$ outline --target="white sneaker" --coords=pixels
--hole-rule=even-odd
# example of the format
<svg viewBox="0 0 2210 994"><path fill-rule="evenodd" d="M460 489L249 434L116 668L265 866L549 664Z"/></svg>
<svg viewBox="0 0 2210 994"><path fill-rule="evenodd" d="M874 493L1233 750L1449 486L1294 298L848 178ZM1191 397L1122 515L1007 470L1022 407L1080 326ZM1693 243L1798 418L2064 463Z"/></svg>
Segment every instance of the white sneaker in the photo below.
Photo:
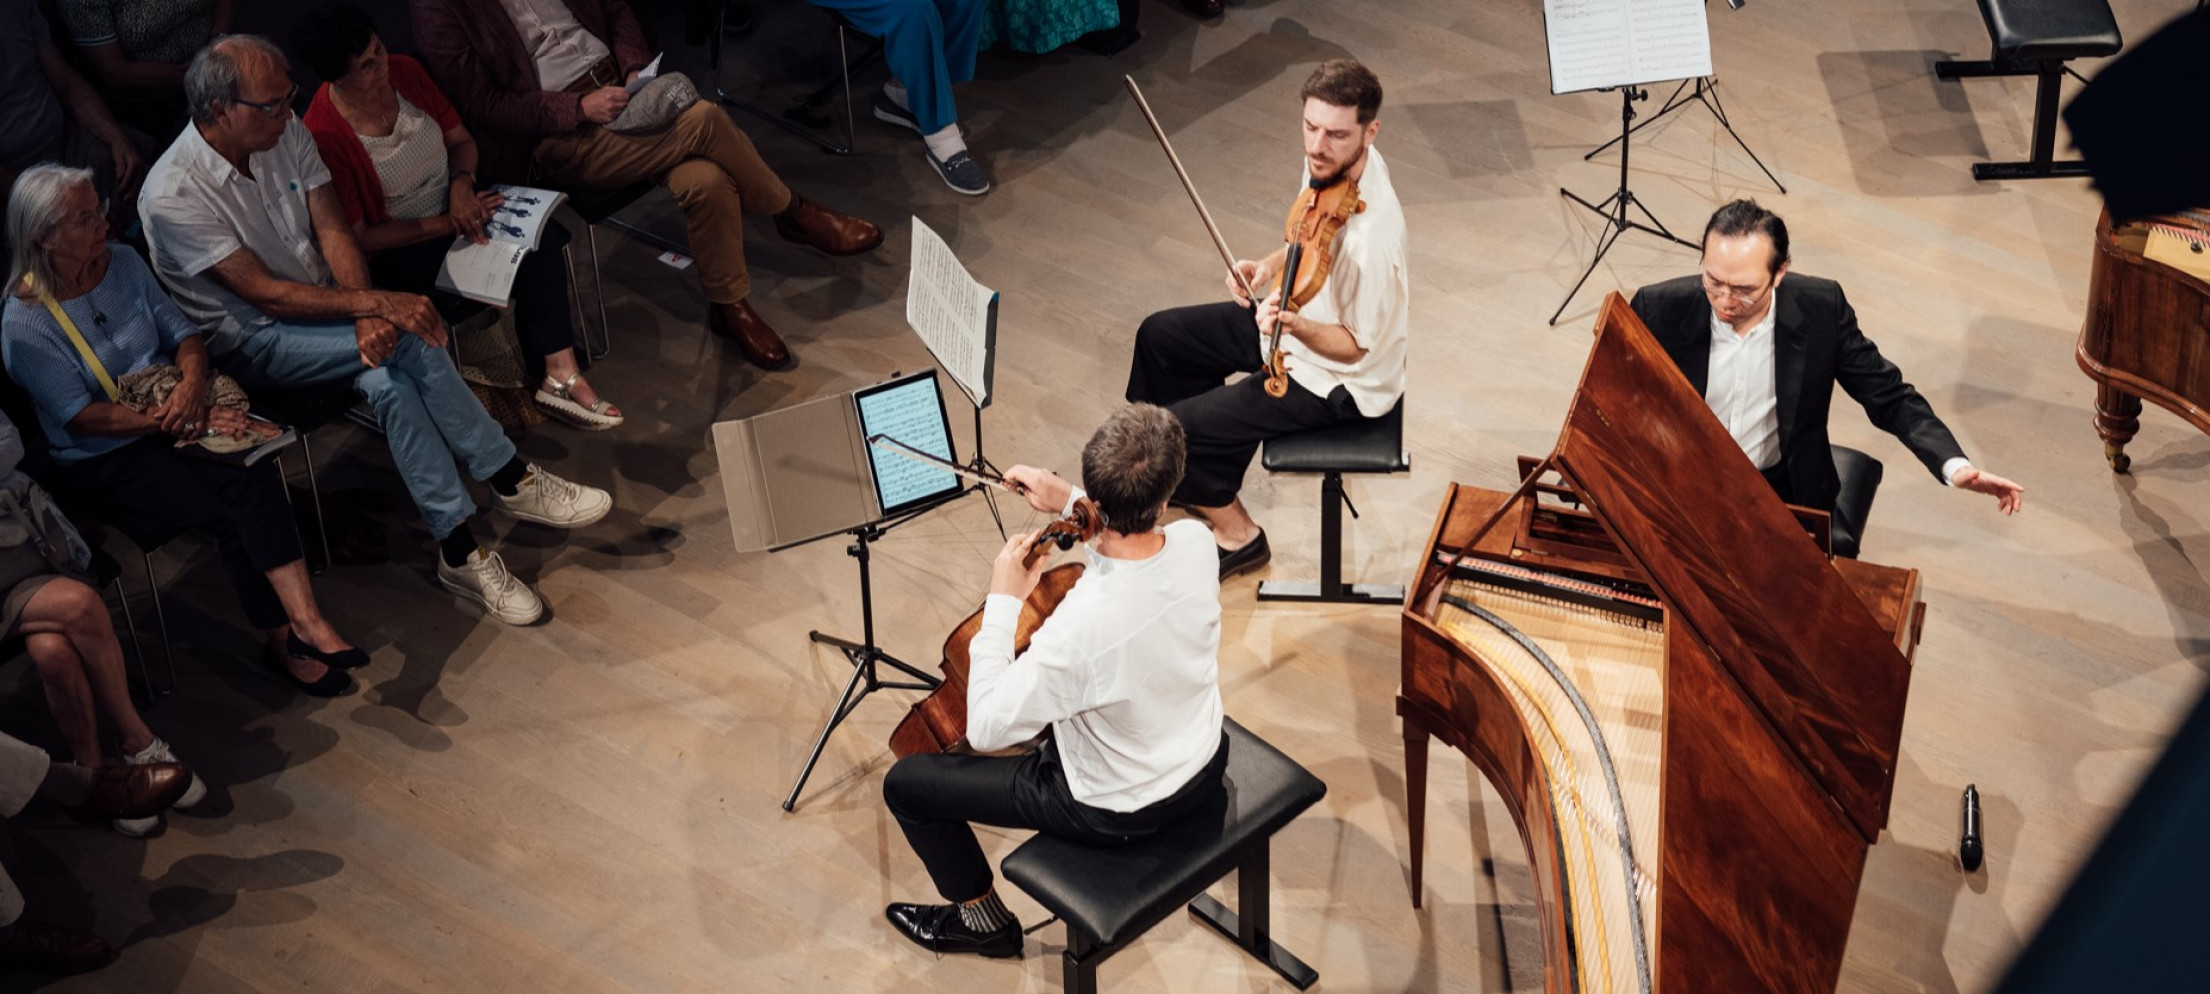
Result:
<svg viewBox="0 0 2210 994"><path fill-rule="evenodd" d="M515 496L509 497L493 492L493 506L520 519L565 528L585 526L602 520L612 508L612 500L607 491L570 482L530 464Z"/></svg>
<svg viewBox="0 0 2210 994"><path fill-rule="evenodd" d="M528 625L538 620L543 614L543 604L535 592L509 572L498 555L480 548L471 554L466 565L455 567L447 565L441 555L438 559L438 578L443 586L483 606L492 617L511 625Z"/></svg>

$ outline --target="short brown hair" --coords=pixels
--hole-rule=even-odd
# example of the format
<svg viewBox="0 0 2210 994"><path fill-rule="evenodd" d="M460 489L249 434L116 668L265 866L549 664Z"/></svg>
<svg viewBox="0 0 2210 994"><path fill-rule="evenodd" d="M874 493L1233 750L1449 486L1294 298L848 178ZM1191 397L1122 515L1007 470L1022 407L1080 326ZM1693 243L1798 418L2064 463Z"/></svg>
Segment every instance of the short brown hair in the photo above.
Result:
<svg viewBox="0 0 2210 994"><path fill-rule="evenodd" d="M1179 419L1162 407L1138 402L1114 412L1095 432L1082 452L1082 479L1089 496L1097 503L1106 527L1123 534L1141 534L1154 528L1165 503L1183 478L1187 440Z"/></svg>
<svg viewBox="0 0 2210 994"><path fill-rule="evenodd" d="M1377 76L1355 59L1339 58L1324 62L1308 77L1300 91L1300 102L1314 97L1335 106L1356 108L1358 122L1362 125L1371 123L1377 115L1383 99L1383 88Z"/></svg>

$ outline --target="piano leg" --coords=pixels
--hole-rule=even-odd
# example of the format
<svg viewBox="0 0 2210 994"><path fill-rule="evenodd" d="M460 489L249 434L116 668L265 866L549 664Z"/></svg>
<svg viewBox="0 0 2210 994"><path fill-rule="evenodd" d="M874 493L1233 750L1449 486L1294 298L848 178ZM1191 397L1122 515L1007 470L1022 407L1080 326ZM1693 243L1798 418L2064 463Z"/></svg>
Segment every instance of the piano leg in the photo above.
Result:
<svg viewBox="0 0 2210 994"><path fill-rule="evenodd" d="M2139 429L2139 415L2142 409L2141 399L2106 381L2098 381L2094 425L2104 443L2104 454L2113 472L2124 474L2129 471L2130 457L2123 452L2124 446L2134 438Z"/></svg>
<svg viewBox="0 0 2210 994"><path fill-rule="evenodd" d="M1430 736L1426 729L1406 715L1403 723L1407 810L1410 850L1410 889L1412 906L1416 909L1422 906L1423 879L1424 831L1428 752Z"/></svg>

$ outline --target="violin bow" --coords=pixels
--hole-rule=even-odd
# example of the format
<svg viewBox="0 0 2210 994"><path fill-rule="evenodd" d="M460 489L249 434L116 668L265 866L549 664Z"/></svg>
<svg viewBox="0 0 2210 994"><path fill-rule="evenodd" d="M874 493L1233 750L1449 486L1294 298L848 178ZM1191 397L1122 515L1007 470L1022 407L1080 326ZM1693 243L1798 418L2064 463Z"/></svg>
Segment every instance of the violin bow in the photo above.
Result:
<svg viewBox="0 0 2210 994"><path fill-rule="evenodd" d="M1196 189L1161 125L1133 77L1124 74L1124 83L1167 157L1173 169L1200 216L1215 246L1232 276L1243 290L1247 299L1256 304L1260 299L1236 265L1234 256Z"/></svg>
<svg viewBox="0 0 2210 994"><path fill-rule="evenodd" d="M961 465L920 449L881 433L876 433L867 437L869 443L890 452L912 460L932 464L964 477L1018 494L1026 494L1026 487L1001 475Z"/></svg>

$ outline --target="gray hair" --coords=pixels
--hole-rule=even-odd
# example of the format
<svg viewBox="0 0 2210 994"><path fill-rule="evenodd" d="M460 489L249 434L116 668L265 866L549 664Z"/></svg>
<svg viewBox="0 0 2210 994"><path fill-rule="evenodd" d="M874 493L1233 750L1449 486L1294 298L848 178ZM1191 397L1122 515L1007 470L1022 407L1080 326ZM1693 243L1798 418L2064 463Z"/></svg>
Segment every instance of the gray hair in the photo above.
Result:
<svg viewBox="0 0 2210 994"><path fill-rule="evenodd" d="M32 290L49 293L58 284L48 252L40 242L62 222L64 197L79 184L89 185L94 181L90 169L68 167L50 162L37 165L21 173L15 183L6 208L6 231L10 260L6 293L18 294L27 276Z"/></svg>
<svg viewBox="0 0 2210 994"><path fill-rule="evenodd" d="M215 38L195 55L186 69L182 84L193 120L198 123L211 123L216 113L238 103L242 73L237 56L238 47L258 52L269 58L288 74L290 64L281 49L264 37L250 34L229 34Z"/></svg>

